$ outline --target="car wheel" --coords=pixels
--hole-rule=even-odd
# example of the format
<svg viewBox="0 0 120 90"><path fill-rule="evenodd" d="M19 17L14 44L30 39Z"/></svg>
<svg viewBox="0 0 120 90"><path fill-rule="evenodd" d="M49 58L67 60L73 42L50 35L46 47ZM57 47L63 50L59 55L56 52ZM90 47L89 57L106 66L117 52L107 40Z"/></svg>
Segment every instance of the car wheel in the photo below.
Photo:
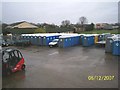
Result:
<svg viewBox="0 0 120 90"><path fill-rule="evenodd" d="M25 64L23 64L21 68L21 70L23 70L24 72L25 68Z"/></svg>

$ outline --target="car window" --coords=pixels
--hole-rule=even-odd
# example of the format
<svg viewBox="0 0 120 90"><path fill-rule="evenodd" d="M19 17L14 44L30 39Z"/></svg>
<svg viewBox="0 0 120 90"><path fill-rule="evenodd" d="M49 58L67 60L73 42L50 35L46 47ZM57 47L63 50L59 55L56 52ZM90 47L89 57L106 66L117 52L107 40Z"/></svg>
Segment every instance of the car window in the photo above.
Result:
<svg viewBox="0 0 120 90"><path fill-rule="evenodd" d="M19 52L15 51L14 52L15 57L18 57L18 53Z"/></svg>
<svg viewBox="0 0 120 90"><path fill-rule="evenodd" d="M21 58L22 58L22 54L18 51L18 57Z"/></svg>

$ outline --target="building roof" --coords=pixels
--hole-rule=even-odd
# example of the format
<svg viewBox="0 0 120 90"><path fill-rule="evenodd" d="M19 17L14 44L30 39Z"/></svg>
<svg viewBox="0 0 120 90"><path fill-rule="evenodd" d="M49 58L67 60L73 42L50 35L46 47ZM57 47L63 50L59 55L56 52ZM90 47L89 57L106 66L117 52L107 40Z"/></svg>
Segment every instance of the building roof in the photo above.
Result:
<svg viewBox="0 0 120 90"><path fill-rule="evenodd" d="M13 28L38 28L38 27L34 25L27 22L23 22L17 25L13 26Z"/></svg>
<svg viewBox="0 0 120 90"><path fill-rule="evenodd" d="M39 28L37 26L25 21L21 22L14 23L6 27L7 28Z"/></svg>

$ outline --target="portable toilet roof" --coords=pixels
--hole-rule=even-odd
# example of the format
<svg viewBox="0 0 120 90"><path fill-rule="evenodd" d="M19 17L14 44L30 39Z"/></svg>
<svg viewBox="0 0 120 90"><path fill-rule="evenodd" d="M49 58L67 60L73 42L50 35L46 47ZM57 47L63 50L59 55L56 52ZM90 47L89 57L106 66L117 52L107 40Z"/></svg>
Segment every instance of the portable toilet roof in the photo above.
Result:
<svg viewBox="0 0 120 90"><path fill-rule="evenodd" d="M87 37L93 36L95 35L89 34L85 34L87 35L83 35Z"/></svg>
<svg viewBox="0 0 120 90"><path fill-rule="evenodd" d="M79 36L81 35L64 35L59 37L60 38L67 38Z"/></svg>

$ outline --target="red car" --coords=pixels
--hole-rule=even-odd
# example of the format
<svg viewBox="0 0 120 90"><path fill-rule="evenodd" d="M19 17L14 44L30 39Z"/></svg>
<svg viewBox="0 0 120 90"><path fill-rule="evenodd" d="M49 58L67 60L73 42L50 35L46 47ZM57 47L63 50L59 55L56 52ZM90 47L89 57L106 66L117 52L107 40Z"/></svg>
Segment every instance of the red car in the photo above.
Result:
<svg viewBox="0 0 120 90"><path fill-rule="evenodd" d="M15 49L6 49L2 51L2 70L3 76L6 75L8 75L14 72L22 70L25 70L25 61L20 51Z"/></svg>

